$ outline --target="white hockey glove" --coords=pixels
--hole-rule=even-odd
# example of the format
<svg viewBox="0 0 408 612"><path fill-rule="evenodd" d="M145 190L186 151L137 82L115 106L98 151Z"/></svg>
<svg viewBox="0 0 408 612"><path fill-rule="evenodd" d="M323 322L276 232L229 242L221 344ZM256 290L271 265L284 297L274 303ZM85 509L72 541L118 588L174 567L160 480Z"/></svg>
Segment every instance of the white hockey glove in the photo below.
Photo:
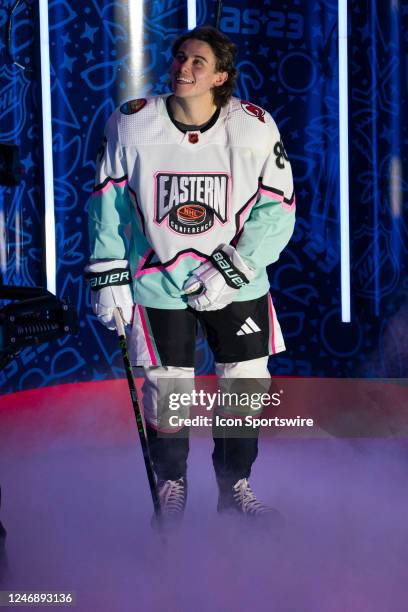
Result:
<svg viewBox="0 0 408 612"><path fill-rule="evenodd" d="M188 305L198 311L209 311L222 309L233 301L241 287L249 283L256 274L244 261L232 245L221 245L212 254L209 261L199 266L185 283L183 288L188 301Z"/></svg>
<svg viewBox="0 0 408 612"><path fill-rule="evenodd" d="M111 330L117 329L113 313L115 308L119 308L125 325L130 324L133 314L133 309L134 303L130 286L131 278L128 262L125 260L111 260L109 261L100 261L89 264L85 269L86 278L89 283L91 291L91 302L93 311L104 326Z"/></svg>

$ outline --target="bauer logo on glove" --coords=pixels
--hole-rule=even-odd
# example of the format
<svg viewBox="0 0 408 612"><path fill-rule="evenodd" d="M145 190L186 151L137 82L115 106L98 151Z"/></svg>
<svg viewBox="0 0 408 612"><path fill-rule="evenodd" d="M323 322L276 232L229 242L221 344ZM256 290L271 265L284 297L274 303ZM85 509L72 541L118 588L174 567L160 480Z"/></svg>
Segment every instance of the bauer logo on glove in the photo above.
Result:
<svg viewBox="0 0 408 612"><path fill-rule="evenodd" d="M115 286L129 284L131 283L130 272L129 270L124 270L119 269L115 270L112 270L106 273L88 273L86 277L89 282L90 290L96 291L103 287L110 286Z"/></svg>
<svg viewBox="0 0 408 612"><path fill-rule="evenodd" d="M222 309L234 300L239 290L250 282L255 275L254 271L245 263L236 250L230 245L222 245L214 251L209 260L198 267L185 283L183 288L187 299L188 305L198 311L209 311Z"/></svg>
<svg viewBox="0 0 408 612"><path fill-rule="evenodd" d="M240 288L249 282L243 273L240 273L238 269L234 266L229 258L224 254L222 250L218 250L213 253L211 257L211 260L221 273L223 275L226 282L230 287L235 288Z"/></svg>
<svg viewBox="0 0 408 612"><path fill-rule="evenodd" d="M108 261L92 261L85 269L86 278L89 283L91 291L91 303L94 314L97 316L99 321L111 331L117 328L114 313L115 309L119 309L124 325L128 325L132 322L134 305L131 284L131 278L128 261L126 260L112 260Z"/></svg>

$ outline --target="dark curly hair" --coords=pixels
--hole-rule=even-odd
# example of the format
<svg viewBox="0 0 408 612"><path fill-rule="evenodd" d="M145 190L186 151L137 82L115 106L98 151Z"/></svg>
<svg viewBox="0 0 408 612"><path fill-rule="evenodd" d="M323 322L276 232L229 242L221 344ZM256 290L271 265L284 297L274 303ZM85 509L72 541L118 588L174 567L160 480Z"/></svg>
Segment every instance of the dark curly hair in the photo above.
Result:
<svg viewBox="0 0 408 612"><path fill-rule="evenodd" d="M214 101L217 107L224 107L229 101L235 88L238 75L238 72L234 64L237 51L236 45L224 34L212 26L208 25L204 25L187 32L178 37L172 44L172 53L174 58L180 47L186 40L193 39L205 42L210 46L215 56L216 60L215 68L217 72L228 72L228 79L223 85L212 88Z"/></svg>

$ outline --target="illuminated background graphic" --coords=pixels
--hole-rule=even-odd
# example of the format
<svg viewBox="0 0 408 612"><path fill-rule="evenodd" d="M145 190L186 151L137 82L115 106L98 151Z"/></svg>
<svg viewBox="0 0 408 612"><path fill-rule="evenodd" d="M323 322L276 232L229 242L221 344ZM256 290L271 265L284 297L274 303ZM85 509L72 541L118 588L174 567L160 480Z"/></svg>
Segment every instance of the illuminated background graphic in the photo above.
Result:
<svg viewBox="0 0 408 612"><path fill-rule="evenodd" d="M238 44L240 77L237 94L270 110L279 126L293 167L297 197L298 220L294 237L278 263L270 269L270 281L288 350L270 361L273 375L320 376L407 377L408 300L407 122L408 94L408 0L356 0L349 2L349 32L351 285L352 323L341 323L339 219L338 38L337 0L275 2L271 0L224 1L221 28ZM88 256L86 202L92 188L96 154L106 120L115 107L126 99L166 92L171 40L187 27L186 2L174 0L102 3L95 0L85 0L80 5L62 0L49 2L53 148L57 263L57 295L68 298L78 310L81 322L80 335L26 350L0 373L1 393L59 383L124 376L115 336L104 329L92 314L83 272ZM34 2L21 2L14 15L13 55L25 69L9 63L5 48L6 6L0 9L1 44L0 91L0 141L19 143L25 175L19 188L0 188L0 263L5 283L39 285L44 283L41 188L40 119L38 104L38 60L33 30ZM213 359L203 339L198 344L197 369L200 374L211 371ZM197 1L197 23L214 23L214 2Z"/></svg>

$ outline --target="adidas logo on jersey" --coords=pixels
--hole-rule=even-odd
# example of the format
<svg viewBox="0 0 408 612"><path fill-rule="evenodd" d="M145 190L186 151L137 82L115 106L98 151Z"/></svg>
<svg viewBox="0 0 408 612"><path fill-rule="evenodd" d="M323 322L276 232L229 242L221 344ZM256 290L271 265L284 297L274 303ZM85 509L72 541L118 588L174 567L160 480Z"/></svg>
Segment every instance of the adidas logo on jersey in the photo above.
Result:
<svg viewBox="0 0 408 612"><path fill-rule="evenodd" d="M240 328L237 332L236 335L246 335L258 332L262 331L261 330L257 324L255 323L251 317L248 317Z"/></svg>

